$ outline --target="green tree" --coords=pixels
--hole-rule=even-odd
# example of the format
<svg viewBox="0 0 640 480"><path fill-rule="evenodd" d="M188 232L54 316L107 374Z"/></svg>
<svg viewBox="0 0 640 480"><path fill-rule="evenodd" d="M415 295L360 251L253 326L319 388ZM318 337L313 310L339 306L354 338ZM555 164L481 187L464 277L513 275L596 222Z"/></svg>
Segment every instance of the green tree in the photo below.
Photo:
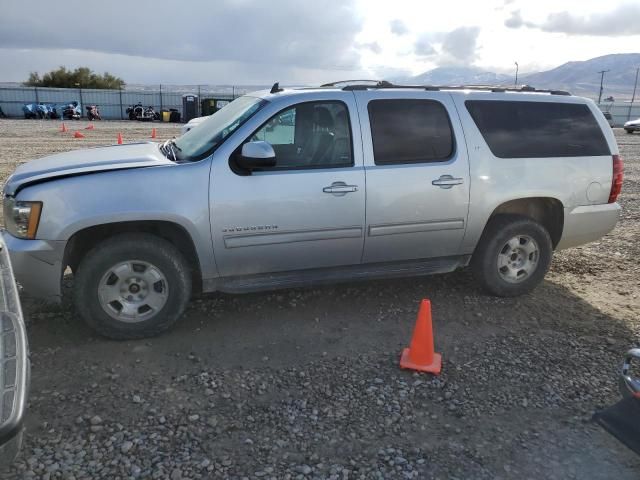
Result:
<svg viewBox="0 0 640 480"><path fill-rule="evenodd" d="M86 67L81 67L74 70L68 70L63 65L57 69L46 73L41 78L39 72L31 72L28 79L24 84L25 86L44 87L73 88L114 89L119 89L125 86L125 82L121 78L114 76L107 72L101 75L97 74Z"/></svg>

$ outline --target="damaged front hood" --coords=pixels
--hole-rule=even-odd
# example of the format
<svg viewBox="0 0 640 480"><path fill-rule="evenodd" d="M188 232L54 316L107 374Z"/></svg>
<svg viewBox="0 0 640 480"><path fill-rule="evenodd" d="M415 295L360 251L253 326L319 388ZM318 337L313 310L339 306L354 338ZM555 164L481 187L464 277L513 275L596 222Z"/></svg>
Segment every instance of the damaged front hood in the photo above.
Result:
<svg viewBox="0 0 640 480"><path fill-rule="evenodd" d="M158 144L149 142L135 144L117 145L79 150L56 154L27 162L19 166L6 182L4 189L4 195L12 196L21 189L29 185L57 178L116 170L167 165L175 164L159 151Z"/></svg>

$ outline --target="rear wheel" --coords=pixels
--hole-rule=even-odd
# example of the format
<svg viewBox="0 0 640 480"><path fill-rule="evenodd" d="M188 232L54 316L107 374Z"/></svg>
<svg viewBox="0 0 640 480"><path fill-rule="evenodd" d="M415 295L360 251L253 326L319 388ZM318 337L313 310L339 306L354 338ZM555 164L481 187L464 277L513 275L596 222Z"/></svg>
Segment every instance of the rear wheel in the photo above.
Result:
<svg viewBox="0 0 640 480"><path fill-rule="evenodd" d="M633 130L629 129L625 129L626 133L631 134L633 133Z"/></svg>
<svg viewBox="0 0 640 480"><path fill-rule="evenodd" d="M188 265L179 251L170 243L160 238L146 234L123 234L105 240L92 249L81 262L75 276L74 297L76 308L85 321L100 334L115 339L133 339L154 336L168 329L183 313L191 295L191 276Z"/></svg>
<svg viewBox="0 0 640 480"><path fill-rule="evenodd" d="M530 218L517 215L498 215L490 220L472 258L472 267L474 275L484 289L494 295L506 297L517 296L533 290L543 279L550 265L553 249L552 243L549 235L545 228Z"/></svg>

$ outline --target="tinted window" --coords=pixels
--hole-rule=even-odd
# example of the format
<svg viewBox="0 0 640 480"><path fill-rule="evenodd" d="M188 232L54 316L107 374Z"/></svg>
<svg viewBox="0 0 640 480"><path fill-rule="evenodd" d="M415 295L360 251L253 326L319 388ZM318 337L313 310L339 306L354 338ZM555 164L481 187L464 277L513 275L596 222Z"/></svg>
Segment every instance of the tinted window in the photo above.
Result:
<svg viewBox="0 0 640 480"><path fill-rule="evenodd" d="M464 103L492 152L495 156L503 158L557 157L587 156L610 155L610 151L601 129L588 106L583 104L539 102L474 100L469 100Z"/></svg>
<svg viewBox="0 0 640 480"><path fill-rule="evenodd" d="M253 135L251 140L260 140L268 142L272 145L276 154L276 169L345 167L353 165L352 154L351 131L347 107L342 102L307 102L292 107L280 112L274 116Z"/></svg>
<svg viewBox="0 0 640 480"><path fill-rule="evenodd" d="M401 99L399 100L376 100L369 102L368 108L372 134L375 164L402 164L407 163L447 161L454 151L453 135L448 115L442 103L430 100Z"/></svg>

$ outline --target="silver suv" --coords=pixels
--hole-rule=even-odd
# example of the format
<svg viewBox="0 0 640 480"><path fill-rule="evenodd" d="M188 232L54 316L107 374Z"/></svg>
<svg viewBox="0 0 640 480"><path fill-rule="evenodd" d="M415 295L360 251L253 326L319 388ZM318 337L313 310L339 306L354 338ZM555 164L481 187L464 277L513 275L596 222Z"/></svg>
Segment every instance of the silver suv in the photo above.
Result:
<svg viewBox="0 0 640 480"><path fill-rule="evenodd" d="M470 265L482 288L495 295L516 296L532 290L546 275L553 251L596 240L615 227L620 207L616 202L622 184L622 165L612 131L593 102L561 92L469 87L398 87L385 82L377 84L333 84L317 88L273 89L240 97L179 138L163 143L138 143L57 154L19 166L4 187L5 236L17 277L28 294L59 301L62 275L68 266L74 273L75 306L83 318L101 334L116 338L134 338L158 334L176 321L194 293L218 291L238 293L356 279L420 275L447 272Z"/></svg>

